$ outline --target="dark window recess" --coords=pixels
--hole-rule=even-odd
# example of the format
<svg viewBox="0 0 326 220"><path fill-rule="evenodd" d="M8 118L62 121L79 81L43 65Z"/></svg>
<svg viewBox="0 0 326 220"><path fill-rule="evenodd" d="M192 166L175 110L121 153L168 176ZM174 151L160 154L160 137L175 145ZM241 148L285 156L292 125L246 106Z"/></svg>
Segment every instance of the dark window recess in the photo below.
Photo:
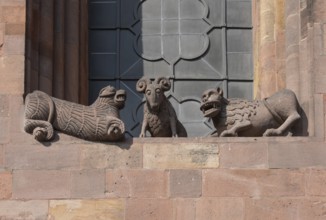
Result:
<svg viewBox="0 0 326 220"><path fill-rule="evenodd" d="M251 0L148 0L144 1L134 0L89 0L89 75L90 103L95 99L100 89L109 84L127 91L127 103L120 115L126 124L128 135L137 137L140 131L143 107L143 95L136 92L135 87L136 81L144 75L153 78L157 76L165 76L171 78L172 90L166 94L174 106L180 120L186 128L189 136L201 136L209 134L213 129L211 122L204 118L199 110L201 93L208 88L221 87L227 97L252 98L253 78Z"/></svg>

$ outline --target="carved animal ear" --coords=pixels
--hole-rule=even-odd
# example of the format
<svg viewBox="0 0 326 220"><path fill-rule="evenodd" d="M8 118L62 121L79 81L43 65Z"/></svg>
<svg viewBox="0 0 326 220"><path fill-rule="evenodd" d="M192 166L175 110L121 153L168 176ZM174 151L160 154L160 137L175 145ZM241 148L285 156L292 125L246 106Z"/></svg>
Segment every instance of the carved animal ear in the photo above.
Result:
<svg viewBox="0 0 326 220"><path fill-rule="evenodd" d="M149 84L150 84L150 80L148 78L144 78L144 77L140 79L139 79L136 85L136 88L137 92L141 92L144 93L146 89L148 83Z"/></svg>
<svg viewBox="0 0 326 220"><path fill-rule="evenodd" d="M218 94L222 96L223 96L223 91L219 86L217 89Z"/></svg>
<svg viewBox="0 0 326 220"><path fill-rule="evenodd" d="M161 87L163 91L167 91L171 88L171 84L169 80L165 77L159 77L155 79L155 82L160 85L161 85Z"/></svg>
<svg viewBox="0 0 326 220"><path fill-rule="evenodd" d="M115 94L116 92L115 88L111 86L106 86L108 87L105 87L102 89L101 90L99 93L99 96L102 97L107 97Z"/></svg>

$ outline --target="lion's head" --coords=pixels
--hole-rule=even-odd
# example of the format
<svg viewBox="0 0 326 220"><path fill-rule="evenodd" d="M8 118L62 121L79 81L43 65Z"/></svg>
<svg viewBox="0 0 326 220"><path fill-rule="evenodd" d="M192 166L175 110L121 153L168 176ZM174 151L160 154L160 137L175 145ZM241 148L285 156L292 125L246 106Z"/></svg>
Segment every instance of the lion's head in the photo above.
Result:
<svg viewBox="0 0 326 220"><path fill-rule="evenodd" d="M99 92L99 102L102 104L108 104L117 107L118 109L122 109L124 107L126 99L126 94L125 90L117 90L112 86L108 86L104 88Z"/></svg>
<svg viewBox="0 0 326 220"><path fill-rule="evenodd" d="M200 109L203 113L205 117L213 117L217 116L220 112L223 104L224 104L225 100L223 96L223 91L219 87L216 89L209 89L204 92L202 96L202 100Z"/></svg>

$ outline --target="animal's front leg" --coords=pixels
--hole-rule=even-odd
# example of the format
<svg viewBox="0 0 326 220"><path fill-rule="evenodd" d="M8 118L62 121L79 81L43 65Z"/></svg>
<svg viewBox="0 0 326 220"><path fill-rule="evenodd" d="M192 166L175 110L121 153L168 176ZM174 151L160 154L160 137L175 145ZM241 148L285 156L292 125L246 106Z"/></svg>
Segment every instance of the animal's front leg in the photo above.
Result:
<svg viewBox="0 0 326 220"><path fill-rule="evenodd" d="M230 129L223 131L220 136L223 137L231 136L235 137L238 136L238 132L242 130L246 129L251 126L251 122L249 121L246 121L236 124Z"/></svg>
<svg viewBox="0 0 326 220"><path fill-rule="evenodd" d="M177 133L176 124L176 118L174 117L170 117L170 124L172 135L172 137L178 137Z"/></svg>
<svg viewBox="0 0 326 220"><path fill-rule="evenodd" d="M146 137L146 132L148 124L147 120L146 119L145 117L142 124L141 132L139 137L142 138Z"/></svg>

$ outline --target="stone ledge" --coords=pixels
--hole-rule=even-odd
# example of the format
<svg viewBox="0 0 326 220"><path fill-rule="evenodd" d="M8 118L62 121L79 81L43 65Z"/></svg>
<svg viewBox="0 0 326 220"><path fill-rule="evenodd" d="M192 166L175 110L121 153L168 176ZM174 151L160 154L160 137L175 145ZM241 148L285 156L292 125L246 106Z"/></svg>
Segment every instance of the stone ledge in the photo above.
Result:
<svg viewBox="0 0 326 220"><path fill-rule="evenodd" d="M122 142L113 143L109 142L91 142L68 136L60 133L58 140L47 143L40 143L34 140L31 134L19 133L11 142L2 145L4 161L3 167L9 170L19 170L23 169L40 170L63 170L108 169L122 168L127 169L143 168L150 169L214 169L219 167L224 168L258 169L273 168L294 168L317 167L326 167L326 151L324 140L316 137L293 137L231 138L138 138L128 139Z"/></svg>

